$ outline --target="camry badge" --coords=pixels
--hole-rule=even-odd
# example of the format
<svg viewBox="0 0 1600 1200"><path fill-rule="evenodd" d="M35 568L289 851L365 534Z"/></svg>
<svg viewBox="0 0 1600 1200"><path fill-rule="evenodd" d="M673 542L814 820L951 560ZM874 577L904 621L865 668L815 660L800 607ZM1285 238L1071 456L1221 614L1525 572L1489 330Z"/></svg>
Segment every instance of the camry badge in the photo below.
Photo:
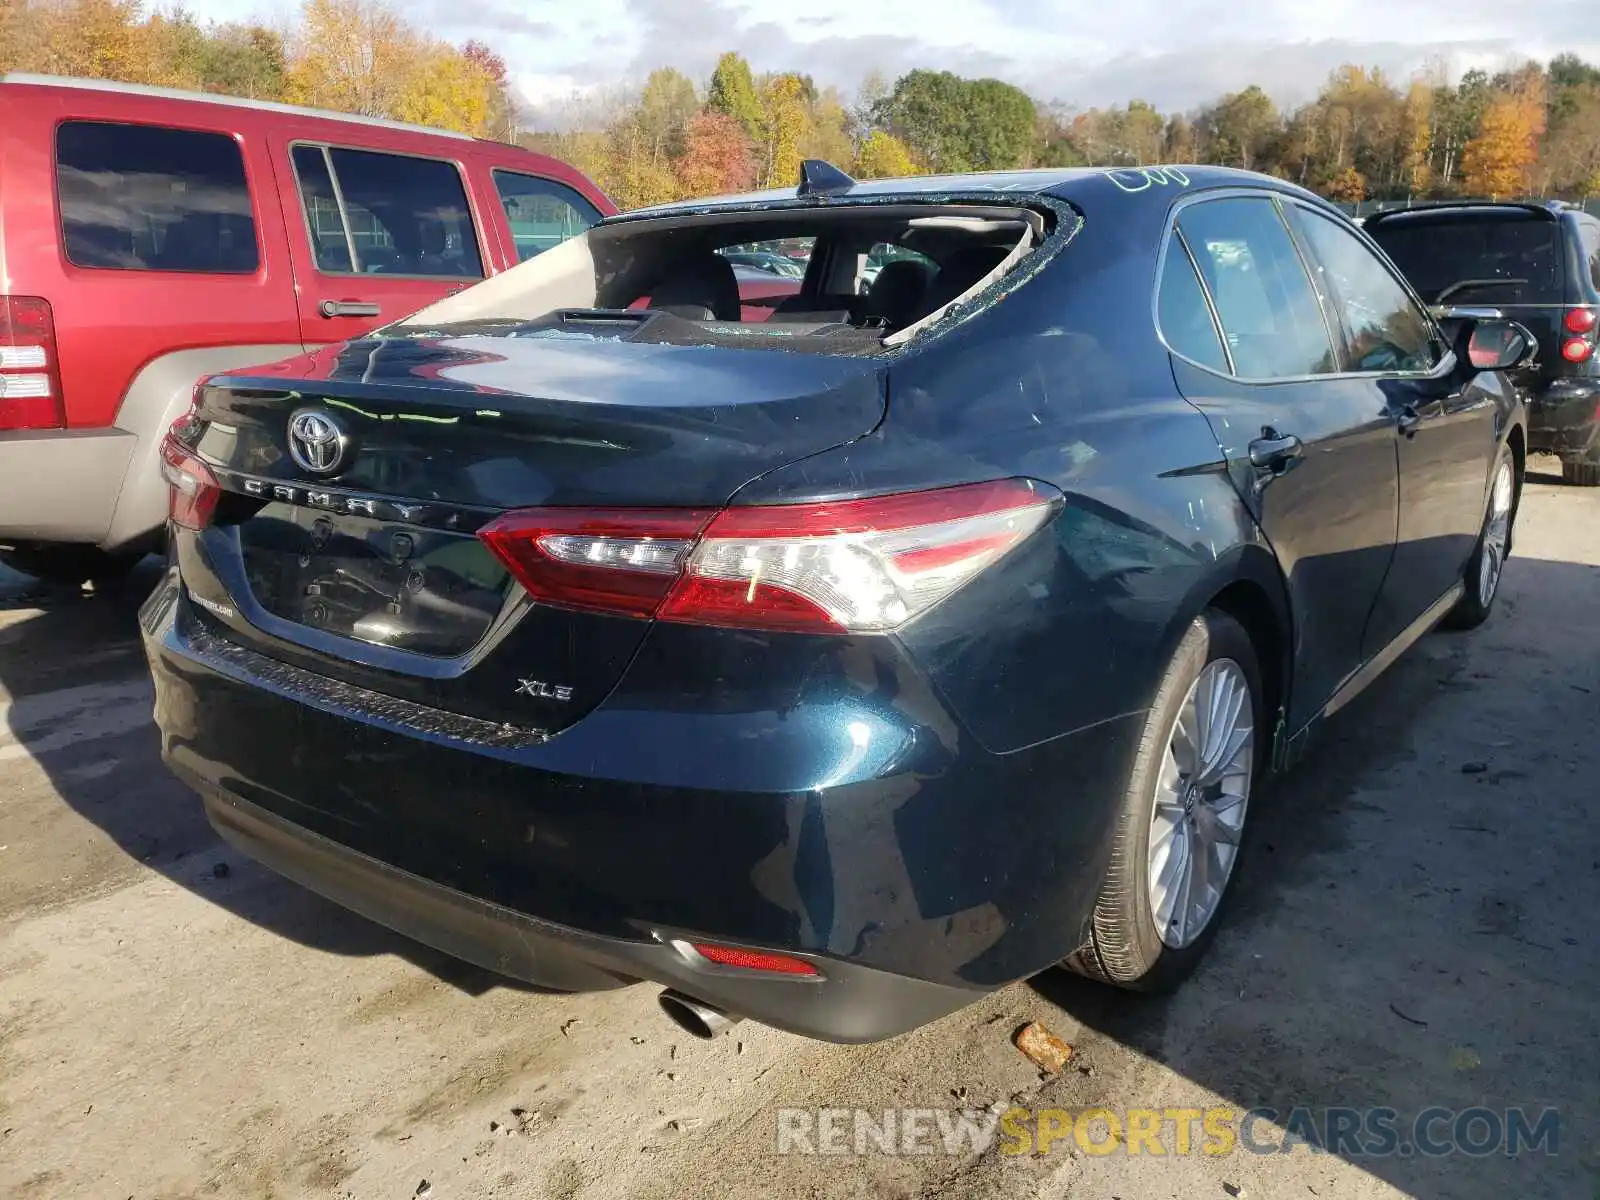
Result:
<svg viewBox="0 0 1600 1200"><path fill-rule="evenodd" d="M291 456L300 467L315 474L332 474L341 467L351 440L333 415L325 410L308 409L297 412L291 417L288 428L288 443Z"/></svg>

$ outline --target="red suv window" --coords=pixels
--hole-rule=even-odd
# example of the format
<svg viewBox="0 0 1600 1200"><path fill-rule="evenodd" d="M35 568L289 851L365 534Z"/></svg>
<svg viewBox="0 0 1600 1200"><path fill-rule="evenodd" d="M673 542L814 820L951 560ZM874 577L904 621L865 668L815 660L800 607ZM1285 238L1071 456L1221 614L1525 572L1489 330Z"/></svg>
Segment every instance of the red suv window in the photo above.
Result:
<svg viewBox="0 0 1600 1200"><path fill-rule="evenodd" d="M260 263L254 218L239 144L224 134L109 122L71 121L59 125L56 138L58 191L64 246L68 260L78 267L106 269L254 274Z"/></svg>

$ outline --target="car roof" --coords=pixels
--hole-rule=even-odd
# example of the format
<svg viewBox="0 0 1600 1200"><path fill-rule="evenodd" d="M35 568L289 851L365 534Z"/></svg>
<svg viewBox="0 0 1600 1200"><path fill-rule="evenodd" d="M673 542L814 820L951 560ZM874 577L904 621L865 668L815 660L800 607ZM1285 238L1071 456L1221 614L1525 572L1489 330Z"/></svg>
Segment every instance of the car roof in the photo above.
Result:
<svg viewBox="0 0 1600 1200"><path fill-rule="evenodd" d="M1311 201L1331 211L1338 211L1314 194L1275 177L1226 167L1183 165L1124 168L1059 168L916 176L877 180L849 181L849 186L822 194L800 195L795 187L677 201L633 210L608 219L608 223L639 218L770 208L826 207L845 202L934 202L945 197L982 200L993 196L996 203L1015 203L1021 199L1051 197L1070 201L1092 189L1107 190L1136 202L1174 198L1176 187L1187 191L1230 186L1275 190Z"/></svg>
<svg viewBox="0 0 1600 1200"><path fill-rule="evenodd" d="M87 79L12 72L0 75L0 85L85 91L105 92L185 103L232 107L368 126L372 126L438 137L471 141L478 140L465 133L387 119L232 96L124 83L100 79Z"/></svg>

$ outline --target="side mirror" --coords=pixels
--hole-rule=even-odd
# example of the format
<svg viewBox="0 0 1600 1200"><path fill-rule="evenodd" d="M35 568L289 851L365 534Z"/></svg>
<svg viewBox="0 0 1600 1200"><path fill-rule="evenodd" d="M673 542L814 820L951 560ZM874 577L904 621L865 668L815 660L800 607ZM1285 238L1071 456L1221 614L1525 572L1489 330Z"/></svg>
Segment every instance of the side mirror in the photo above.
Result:
<svg viewBox="0 0 1600 1200"><path fill-rule="evenodd" d="M1476 320L1465 324L1458 335L1458 356L1475 371L1507 370L1526 362L1537 349L1537 340L1529 330L1519 323L1501 318Z"/></svg>

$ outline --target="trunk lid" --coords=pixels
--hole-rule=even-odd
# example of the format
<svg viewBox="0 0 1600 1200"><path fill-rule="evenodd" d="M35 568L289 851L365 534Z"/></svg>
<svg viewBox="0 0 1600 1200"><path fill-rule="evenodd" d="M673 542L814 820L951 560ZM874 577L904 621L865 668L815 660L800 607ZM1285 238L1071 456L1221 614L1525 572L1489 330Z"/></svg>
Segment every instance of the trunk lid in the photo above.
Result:
<svg viewBox="0 0 1600 1200"><path fill-rule="evenodd" d="M871 432L885 411L882 367L868 359L711 347L687 347L570 335L366 339L251 373L212 380L202 393L196 449L225 491L213 525L198 535L180 532L180 563L207 622L251 649L369 690L452 712L552 732L584 714L614 686L643 638L648 621L533 604L475 533L501 512L530 506L718 508L753 477Z"/></svg>

